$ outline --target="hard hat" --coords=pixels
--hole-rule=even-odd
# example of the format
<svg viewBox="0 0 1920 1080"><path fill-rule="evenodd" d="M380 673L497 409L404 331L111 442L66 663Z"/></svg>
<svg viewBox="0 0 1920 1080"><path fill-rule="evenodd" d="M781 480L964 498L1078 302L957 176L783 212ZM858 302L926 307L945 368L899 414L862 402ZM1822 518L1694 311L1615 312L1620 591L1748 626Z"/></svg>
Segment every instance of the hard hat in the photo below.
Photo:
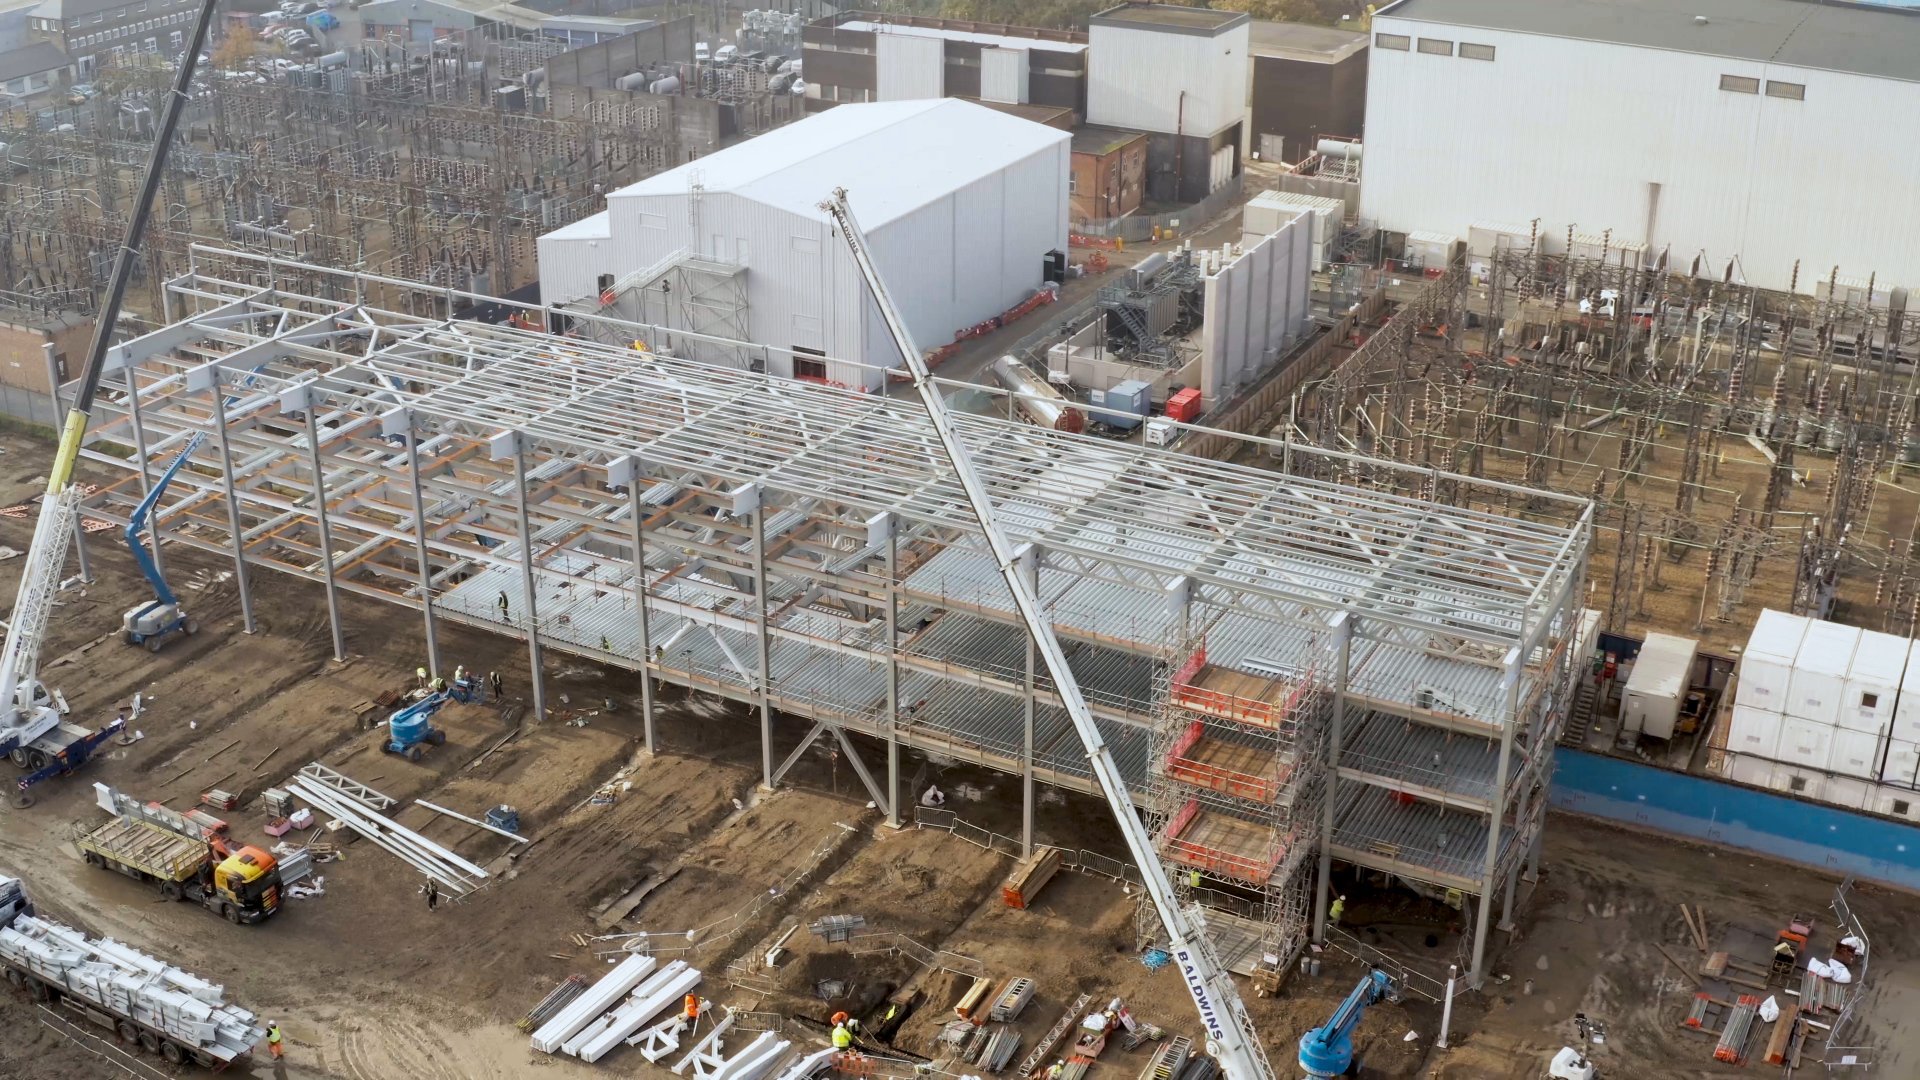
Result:
<svg viewBox="0 0 1920 1080"><path fill-rule="evenodd" d="M837 1011L832 1015L831 1020L834 1024L840 1024L844 1023L850 1019L849 1014L844 1011Z"/></svg>

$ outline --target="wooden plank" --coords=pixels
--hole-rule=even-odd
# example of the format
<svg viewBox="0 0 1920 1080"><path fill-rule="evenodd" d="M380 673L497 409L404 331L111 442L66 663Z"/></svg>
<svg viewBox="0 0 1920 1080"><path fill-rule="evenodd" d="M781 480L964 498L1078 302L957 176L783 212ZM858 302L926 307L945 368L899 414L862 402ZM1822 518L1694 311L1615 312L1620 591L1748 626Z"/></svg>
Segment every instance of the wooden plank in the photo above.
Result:
<svg viewBox="0 0 1920 1080"><path fill-rule="evenodd" d="M1794 1004L1788 1004L1782 1008L1780 1015L1775 1022L1765 1050L1763 1059L1766 1063L1778 1065L1785 1063L1797 1018L1798 1007Z"/></svg>

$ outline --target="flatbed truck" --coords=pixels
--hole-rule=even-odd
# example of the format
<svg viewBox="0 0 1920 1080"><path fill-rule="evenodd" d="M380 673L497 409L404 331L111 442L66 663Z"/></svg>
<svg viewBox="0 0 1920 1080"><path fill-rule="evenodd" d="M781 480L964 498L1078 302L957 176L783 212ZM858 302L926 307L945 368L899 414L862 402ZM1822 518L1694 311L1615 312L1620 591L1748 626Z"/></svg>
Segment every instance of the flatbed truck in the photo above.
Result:
<svg viewBox="0 0 1920 1080"><path fill-rule="evenodd" d="M80 838L76 844L88 864L110 869L152 885L168 899L193 901L236 924L256 924L278 912L283 888L278 867L271 854L251 846L233 848L217 838L197 839L141 818L121 815Z"/></svg>
<svg viewBox="0 0 1920 1080"><path fill-rule="evenodd" d="M111 939L95 938L73 928L36 915L20 881L0 875L0 971L7 984L66 1019L99 1027L177 1066L193 1065L219 1070L245 1060L266 1034L255 1014L225 1001L223 988Z"/></svg>

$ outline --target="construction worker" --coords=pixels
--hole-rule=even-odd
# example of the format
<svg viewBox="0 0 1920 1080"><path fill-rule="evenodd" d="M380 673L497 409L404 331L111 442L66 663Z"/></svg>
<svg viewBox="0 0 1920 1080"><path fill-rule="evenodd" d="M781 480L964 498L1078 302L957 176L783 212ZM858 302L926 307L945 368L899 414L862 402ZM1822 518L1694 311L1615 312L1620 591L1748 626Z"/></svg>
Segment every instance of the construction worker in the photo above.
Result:
<svg viewBox="0 0 1920 1080"><path fill-rule="evenodd" d="M499 592L496 604L500 614L502 621L509 621L509 601L506 592L503 590Z"/></svg>
<svg viewBox="0 0 1920 1080"><path fill-rule="evenodd" d="M428 670L424 665L416 668L417 681L420 688L424 688L428 685L429 675Z"/></svg>
<svg viewBox="0 0 1920 1080"><path fill-rule="evenodd" d="M1329 909L1329 923L1336 926L1340 923L1344 913L1346 901L1346 897L1342 894L1336 897Z"/></svg>
<svg viewBox="0 0 1920 1080"><path fill-rule="evenodd" d="M457 665L453 679L454 684L462 684L466 682L467 676L466 670L463 665Z"/></svg>
<svg viewBox="0 0 1920 1080"><path fill-rule="evenodd" d="M429 684L429 688L432 692L437 693L445 692L447 688L447 681L442 677L434 677Z"/></svg>
<svg viewBox="0 0 1920 1080"><path fill-rule="evenodd" d="M683 1017L690 1024L696 1022L700 1012L700 997L696 994L690 993L685 996Z"/></svg>
<svg viewBox="0 0 1920 1080"><path fill-rule="evenodd" d="M1201 872L1197 870L1190 870L1188 876L1188 883L1191 888L1197 889L1201 887L1202 881L1202 877Z"/></svg>
<svg viewBox="0 0 1920 1080"><path fill-rule="evenodd" d="M270 1020L267 1025L267 1041L273 1059L280 1059L284 1056L283 1039L278 1023Z"/></svg>
<svg viewBox="0 0 1920 1080"><path fill-rule="evenodd" d="M429 911L437 910L437 905L439 893L437 883L434 879L429 878L421 891L425 895Z"/></svg>
<svg viewBox="0 0 1920 1080"><path fill-rule="evenodd" d="M1047 1080L1059 1080L1064 1071L1064 1061L1060 1060L1056 1060L1046 1071Z"/></svg>
<svg viewBox="0 0 1920 1080"><path fill-rule="evenodd" d="M497 702L501 700L503 692L503 680L498 671L490 671L488 678L493 701Z"/></svg>
<svg viewBox="0 0 1920 1080"><path fill-rule="evenodd" d="M845 1024L836 1024L833 1029L831 1038L833 1049L842 1051L851 1049L853 1045L853 1034Z"/></svg>

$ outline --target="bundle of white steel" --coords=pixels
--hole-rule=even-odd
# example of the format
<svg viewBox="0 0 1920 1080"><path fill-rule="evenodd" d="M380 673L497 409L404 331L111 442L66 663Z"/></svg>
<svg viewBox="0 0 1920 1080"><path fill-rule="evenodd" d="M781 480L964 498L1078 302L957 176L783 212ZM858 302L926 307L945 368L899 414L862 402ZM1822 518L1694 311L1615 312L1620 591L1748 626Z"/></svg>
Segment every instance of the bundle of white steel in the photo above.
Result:
<svg viewBox="0 0 1920 1080"><path fill-rule="evenodd" d="M722 1039L730 1030L736 1019L730 1008L712 1030L699 1041L689 1052L673 1065L671 1071L677 1075L685 1075L689 1068L693 1069L696 1080L709 1077L724 1061Z"/></svg>
<svg viewBox="0 0 1920 1080"><path fill-rule="evenodd" d="M806 1056L779 1074L778 1080L809 1080L813 1075L829 1065L837 1052L831 1048L820 1050Z"/></svg>
<svg viewBox="0 0 1920 1080"><path fill-rule="evenodd" d="M297 775L288 785L289 790L327 816L338 819L351 829L456 893L468 892L475 887L473 879L488 877L484 869L401 825L326 787L314 783Z"/></svg>
<svg viewBox="0 0 1920 1080"><path fill-rule="evenodd" d="M702 980L700 971L689 966L683 961L675 961L633 991L623 1004L609 1015L609 1023L595 1036L578 1047L577 1056L584 1062L593 1063L613 1050L643 1025L670 1005L679 1003L682 997Z"/></svg>
<svg viewBox="0 0 1920 1080"><path fill-rule="evenodd" d="M108 939L92 940L78 930L23 914L0 933L0 955L66 993L148 1026L225 1064L246 1053L266 1034L250 1012L224 1002L222 988Z"/></svg>
<svg viewBox="0 0 1920 1080"><path fill-rule="evenodd" d="M531 1038L531 1049L550 1054L560 1050L563 1044L641 982L657 965L655 958L632 953L598 981L584 991L556 1015L535 1031Z"/></svg>
<svg viewBox="0 0 1920 1080"><path fill-rule="evenodd" d="M726 1060L713 1074L712 1080L753 1080L768 1069L791 1049L791 1042L777 1039L773 1032L762 1032L760 1036L741 1051Z"/></svg>
<svg viewBox="0 0 1920 1080"><path fill-rule="evenodd" d="M638 1047L641 1054L649 1063L657 1063L680 1048L682 1036L691 1032L695 1023L689 1020L682 1011L675 1011L656 1023L653 1027L640 1031L626 1040L628 1046Z"/></svg>

